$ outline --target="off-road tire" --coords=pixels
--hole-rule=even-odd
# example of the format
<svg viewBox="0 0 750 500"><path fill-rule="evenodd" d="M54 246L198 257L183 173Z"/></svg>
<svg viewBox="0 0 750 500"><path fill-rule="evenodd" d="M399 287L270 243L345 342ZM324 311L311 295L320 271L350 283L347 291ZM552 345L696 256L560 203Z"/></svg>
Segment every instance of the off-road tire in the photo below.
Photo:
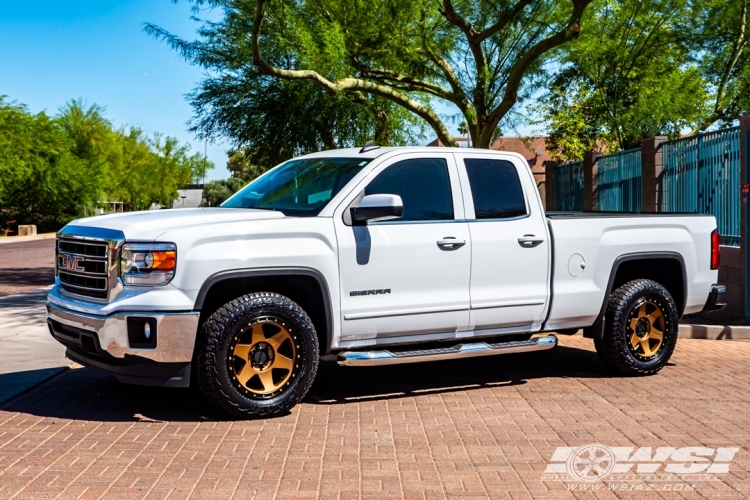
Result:
<svg viewBox="0 0 750 500"><path fill-rule="evenodd" d="M655 374L667 364L675 348L678 329L678 315L675 303L669 292L660 284L652 280L640 279L626 283L613 292L610 296L606 313L603 339L595 339L595 348L603 364L611 370L624 375L642 376ZM662 344L651 358L643 360L631 347L630 340L632 333L627 325L630 314L644 301L649 301L659 306L664 318L664 327Z"/></svg>
<svg viewBox="0 0 750 500"><path fill-rule="evenodd" d="M289 298L271 292L259 292L245 295L230 301L204 321L201 327L195 360L198 386L210 403L232 416L244 418L265 418L283 415L303 399L309 390L317 373L319 357L318 337L312 321L303 309ZM269 316L284 321L295 334L296 353L298 363L289 382L280 392L265 399L243 393L232 381L229 350L236 340L239 331L260 318Z"/></svg>

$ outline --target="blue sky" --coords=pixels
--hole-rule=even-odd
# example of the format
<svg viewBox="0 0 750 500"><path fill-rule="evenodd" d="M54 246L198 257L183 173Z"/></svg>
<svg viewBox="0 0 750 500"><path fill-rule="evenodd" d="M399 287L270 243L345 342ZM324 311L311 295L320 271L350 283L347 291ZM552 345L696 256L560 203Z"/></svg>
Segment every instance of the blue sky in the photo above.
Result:
<svg viewBox="0 0 750 500"><path fill-rule="evenodd" d="M127 125L141 127L150 134L159 131L191 143L194 150L203 152L204 144L197 141L187 130L186 123L193 113L184 96L200 80L202 72L179 58L164 44L149 37L142 32L142 24L147 21L156 23L182 36L192 37L198 25L190 20L190 5L184 1L174 4L169 0L70 0L64 1L28 0L21 2L3 2L0 18L0 94L29 106L32 112L46 111L53 115L68 99L80 97L107 107L107 117L117 126ZM216 165L209 178L227 178L225 146L208 144L208 156Z"/></svg>
<svg viewBox="0 0 750 500"><path fill-rule="evenodd" d="M185 0L175 3L170 0L27 0L22 2L4 2L0 16L0 94L27 105L33 113L43 111L53 115L69 99L81 97L106 107L108 118L117 126L134 126L142 128L149 134L161 132L190 143L195 151L203 151L205 145L188 132L186 123L192 115L192 109L183 96L194 88L202 77L202 71L179 58L168 46L145 35L142 30L144 22L153 22L182 37L192 38L199 24L191 20L191 4ZM216 166L206 180L228 178L225 152L229 145L208 143L207 154ZM439 104L435 109L442 114L452 114L458 111ZM219 13L204 12L199 16L215 18ZM435 136L428 129L427 142Z"/></svg>

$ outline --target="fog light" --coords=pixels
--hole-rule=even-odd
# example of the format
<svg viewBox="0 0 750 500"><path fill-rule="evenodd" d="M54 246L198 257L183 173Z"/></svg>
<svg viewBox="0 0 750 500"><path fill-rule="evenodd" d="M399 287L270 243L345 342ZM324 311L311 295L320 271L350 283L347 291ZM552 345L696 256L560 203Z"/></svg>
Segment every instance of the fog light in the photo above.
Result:
<svg viewBox="0 0 750 500"><path fill-rule="evenodd" d="M144 323L144 331L143 329L144 336L147 340L150 339L151 333L151 328L148 322Z"/></svg>

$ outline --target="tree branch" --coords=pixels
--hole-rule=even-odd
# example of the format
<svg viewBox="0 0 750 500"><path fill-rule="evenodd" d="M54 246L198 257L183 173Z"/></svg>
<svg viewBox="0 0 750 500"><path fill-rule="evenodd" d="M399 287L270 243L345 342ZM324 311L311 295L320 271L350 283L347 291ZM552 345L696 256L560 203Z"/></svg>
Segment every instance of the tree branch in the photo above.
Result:
<svg viewBox="0 0 750 500"><path fill-rule="evenodd" d="M441 142L447 146L457 147L457 143L448 131L441 119L428 107L389 87L364 80L350 77L334 81L330 81L314 70L287 70L272 66L262 59L259 40L261 27L265 14L266 0L257 0L256 13L251 34L251 50L254 63L260 73L278 78L290 80L307 80L311 81L331 94L342 92L362 92L382 97L395 103L422 118L433 128Z"/></svg>
<svg viewBox="0 0 750 500"><path fill-rule="evenodd" d="M476 36L479 42L481 42L495 34L503 28L518 15L521 13L526 6L532 3L532 0L520 0L515 6L503 12L494 24L478 33Z"/></svg>
<svg viewBox="0 0 750 500"><path fill-rule="evenodd" d="M492 133L503 116L508 112L518 99L518 91L524 74L535 61L546 52L579 36L581 19L583 13L592 0L572 0L573 10L566 27L562 30L536 43L516 62L512 68L506 84L506 90L502 101L488 116L482 134Z"/></svg>
<svg viewBox="0 0 750 500"><path fill-rule="evenodd" d="M726 87L732 72L738 61L747 43L746 35L748 8L748 2L745 0L743 6L740 31L735 41L730 59L722 75L721 81L717 88L717 94L713 110L710 116L703 120L689 135L695 135L711 126L715 122L724 116L726 107L722 105L726 92Z"/></svg>

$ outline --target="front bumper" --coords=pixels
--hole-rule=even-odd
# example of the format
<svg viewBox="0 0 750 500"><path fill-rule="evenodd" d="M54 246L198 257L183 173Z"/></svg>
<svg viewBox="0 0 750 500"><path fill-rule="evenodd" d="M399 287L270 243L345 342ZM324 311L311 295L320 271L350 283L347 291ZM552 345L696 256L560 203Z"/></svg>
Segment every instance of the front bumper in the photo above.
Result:
<svg viewBox="0 0 750 500"><path fill-rule="evenodd" d="M723 285L714 284L712 288L706 303L702 312L706 312L720 310L725 308L727 304L726 303L723 296L726 292L726 287Z"/></svg>
<svg viewBox="0 0 750 500"><path fill-rule="evenodd" d="M69 310L47 301L48 324L51 335L67 348L67 356L72 360L95 370L113 375L122 382L144 385L188 387L190 379L190 370L200 314L194 311L169 313L147 312L122 312L107 316L97 316ZM152 347L132 347L128 335L128 318L151 321L155 324Z"/></svg>

